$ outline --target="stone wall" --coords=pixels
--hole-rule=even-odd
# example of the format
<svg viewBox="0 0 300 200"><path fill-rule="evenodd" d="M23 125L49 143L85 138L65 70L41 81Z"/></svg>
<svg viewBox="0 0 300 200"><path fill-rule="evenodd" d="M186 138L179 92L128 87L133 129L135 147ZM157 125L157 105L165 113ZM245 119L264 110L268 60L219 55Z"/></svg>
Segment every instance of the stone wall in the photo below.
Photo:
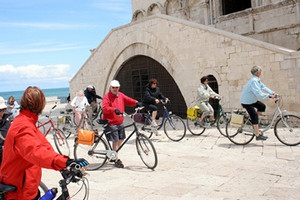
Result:
<svg viewBox="0 0 300 200"><path fill-rule="evenodd" d="M135 55L143 55L151 57L161 64L168 71L175 81L181 91L188 107L196 97L196 90L201 81L198 79L204 75L212 74L218 81L220 94L223 96L223 104L225 108L232 109L240 107L239 100L242 88L251 76L250 71L253 65L259 65L263 67L263 72L262 79L265 84L278 93L282 95L284 100L283 104L284 108L295 112L299 112L300 102L300 54L297 52L249 38L210 27L164 15L155 15L118 28L111 31L100 45L94 50L92 54L70 82L70 86L71 94L74 94L80 88L85 88L87 84L92 84L96 86L98 94L103 95L108 91L108 84L117 74L122 64ZM267 115L275 107L271 100L265 100L268 106L268 110Z"/></svg>
<svg viewBox="0 0 300 200"><path fill-rule="evenodd" d="M155 0L141 1L133 0L132 3L133 14L132 21L136 21L149 16L159 13L184 19L198 23L213 26L220 29L250 37L291 49L298 50L300 49L300 41L299 37L300 31L300 0L252 0L252 7L248 9L226 15L222 15L222 0Z"/></svg>

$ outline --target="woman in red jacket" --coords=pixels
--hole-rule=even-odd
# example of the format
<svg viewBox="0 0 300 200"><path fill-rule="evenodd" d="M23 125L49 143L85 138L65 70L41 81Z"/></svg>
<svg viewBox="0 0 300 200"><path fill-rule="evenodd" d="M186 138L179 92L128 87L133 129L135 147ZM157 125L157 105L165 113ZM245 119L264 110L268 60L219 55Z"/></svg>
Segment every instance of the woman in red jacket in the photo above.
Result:
<svg viewBox="0 0 300 200"><path fill-rule="evenodd" d="M17 191L8 193L7 192L6 199L24 199L29 200L34 199L38 199L40 195L38 189L39 184L41 180L41 169L45 168L57 170L61 170L70 164L74 161L65 156L56 153L49 142L48 142L44 136L35 125L38 119L38 115L42 113L46 103L45 97L42 91L37 87L33 87L29 86L24 92L20 102L21 108L20 113L14 120L7 134L4 146L3 157L0 172L0 181L5 184L17 186ZM74 162L77 162L83 166L89 164L83 159Z"/></svg>

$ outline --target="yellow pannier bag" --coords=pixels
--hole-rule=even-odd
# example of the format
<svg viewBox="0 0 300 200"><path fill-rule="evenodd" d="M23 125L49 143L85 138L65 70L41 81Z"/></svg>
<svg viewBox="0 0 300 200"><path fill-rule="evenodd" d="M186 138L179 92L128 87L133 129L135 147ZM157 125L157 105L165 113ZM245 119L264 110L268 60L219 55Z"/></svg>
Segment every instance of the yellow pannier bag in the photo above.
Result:
<svg viewBox="0 0 300 200"><path fill-rule="evenodd" d="M230 123L231 126L236 127L242 127L244 122L244 115L239 114L235 113L232 113Z"/></svg>
<svg viewBox="0 0 300 200"><path fill-rule="evenodd" d="M60 124L65 124L66 118L65 116L58 116L57 119L57 123Z"/></svg>
<svg viewBox="0 0 300 200"><path fill-rule="evenodd" d="M80 129L78 131L78 138L77 143L86 145L90 145L90 146L94 144L95 132L90 130L86 130Z"/></svg>
<svg viewBox="0 0 300 200"><path fill-rule="evenodd" d="M187 111L187 117L190 119L196 119L198 117L198 113L199 107L197 106L192 107L194 108L188 108Z"/></svg>

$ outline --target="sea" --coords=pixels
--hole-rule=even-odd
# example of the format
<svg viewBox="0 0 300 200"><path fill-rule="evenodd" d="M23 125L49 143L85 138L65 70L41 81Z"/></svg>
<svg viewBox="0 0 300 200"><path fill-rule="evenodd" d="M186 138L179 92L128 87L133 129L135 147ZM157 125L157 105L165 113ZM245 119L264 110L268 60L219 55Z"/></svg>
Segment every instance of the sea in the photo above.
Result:
<svg viewBox="0 0 300 200"><path fill-rule="evenodd" d="M65 87L67 88L58 88L46 89L42 89L46 97L57 97L59 100L60 98L60 103L67 103L67 98L69 94L69 87ZM19 103L24 91L24 90L20 91L14 91L0 92L0 96L2 96L6 101L9 97L10 96L14 96L17 102Z"/></svg>

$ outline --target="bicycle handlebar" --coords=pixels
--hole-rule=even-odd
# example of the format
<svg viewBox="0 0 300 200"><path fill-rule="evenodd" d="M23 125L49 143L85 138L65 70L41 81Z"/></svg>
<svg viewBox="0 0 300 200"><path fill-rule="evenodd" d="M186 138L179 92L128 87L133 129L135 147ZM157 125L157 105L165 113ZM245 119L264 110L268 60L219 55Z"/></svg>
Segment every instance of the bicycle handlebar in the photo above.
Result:
<svg viewBox="0 0 300 200"><path fill-rule="evenodd" d="M85 170L88 168L86 167L82 167L78 164L74 162L75 163L72 163L66 168L61 171L61 173L63 177L66 181L67 185L68 184L71 182L75 182L75 183L79 181L82 177L86 175Z"/></svg>

